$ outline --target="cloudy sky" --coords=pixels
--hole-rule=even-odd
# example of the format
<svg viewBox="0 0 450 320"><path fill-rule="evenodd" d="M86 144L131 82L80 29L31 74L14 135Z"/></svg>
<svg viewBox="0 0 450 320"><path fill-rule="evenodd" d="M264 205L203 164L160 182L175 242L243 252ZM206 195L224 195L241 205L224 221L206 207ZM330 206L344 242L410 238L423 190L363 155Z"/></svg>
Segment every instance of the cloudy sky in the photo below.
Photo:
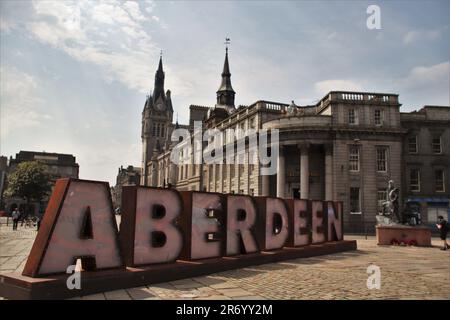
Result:
<svg viewBox="0 0 450 320"><path fill-rule="evenodd" d="M119 165L140 165L140 137L141 113L146 95L152 88L159 55L162 49L166 79L166 88L171 89L174 106L181 123L187 123L189 104L213 105L223 63L225 37L231 37L230 64L237 104L247 105L259 99L306 104L314 103L331 90L357 90L399 93L403 111L415 110L426 104L450 105L450 3L446 1L415 1L375 2L339 1L236 2L200 1L184 2L136 1L13 1L1 0L0 5L0 127L1 131L0 154L9 156L24 150L70 153L75 155L80 166L80 178L108 181L113 184ZM378 4L381 10L381 30L369 30L366 25L369 4Z"/></svg>

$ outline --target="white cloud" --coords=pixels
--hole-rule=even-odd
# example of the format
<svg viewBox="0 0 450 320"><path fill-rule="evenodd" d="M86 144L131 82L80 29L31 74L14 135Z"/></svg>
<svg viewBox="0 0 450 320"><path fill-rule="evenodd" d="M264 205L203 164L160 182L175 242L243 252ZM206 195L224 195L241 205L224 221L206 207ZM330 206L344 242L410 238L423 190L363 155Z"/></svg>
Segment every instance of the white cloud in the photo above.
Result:
<svg viewBox="0 0 450 320"><path fill-rule="evenodd" d="M357 83L350 80L335 79L331 80L326 80L317 82L314 84L314 88L318 95L324 95L331 91L340 91L338 90L347 91L361 91L363 90L360 84Z"/></svg>
<svg viewBox="0 0 450 320"><path fill-rule="evenodd" d="M127 11L133 19L137 21L141 21L145 20L145 18L142 13L141 11L138 3L134 1L126 1L124 4L124 6Z"/></svg>
<svg viewBox="0 0 450 320"><path fill-rule="evenodd" d="M419 66L412 68L408 74L403 78L392 81L391 88L398 88L398 91L401 95L401 100L404 105L405 110L414 109L422 106L426 104L431 105L445 105L450 106L450 61L445 62L429 66Z"/></svg>
<svg viewBox="0 0 450 320"><path fill-rule="evenodd" d="M404 44L409 44L418 41L432 41L437 39L440 37L441 31L439 30L414 30L407 32L403 39Z"/></svg>
<svg viewBox="0 0 450 320"><path fill-rule="evenodd" d="M99 3L87 1L76 2L34 1L33 5L36 15L27 25L28 29L35 38L58 49L63 51L79 61L94 64L100 68L102 74L107 81L119 81L129 88L143 92L147 92L151 86L151 80L150 76L153 66L148 63L150 57L157 59L158 51L144 25L147 20L154 21L153 16L146 17L142 12L138 3L131 1L124 2L112 1Z"/></svg>
<svg viewBox="0 0 450 320"><path fill-rule="evenodd" d="M404 80L406 85L414 87L414 86L429 85L433 85L437 83L443 83L448 88L450 88L449 82L450 80L450 61L441 63L430 66L422 66L414 67L410 72L408 76Z"/></svg>
<svg viewBox="0 0 450 320"><path fill-rule="evenodd" d="M46 119L48 115L39 112L38 108L42 105L43 101L39 95L39 88L38 83L35 78L28 74L20 71L15 68L3 65L0 69L0 81L1 129L0 135L4 138L15 132L15 131L38 126L42 120Z"/></svg>

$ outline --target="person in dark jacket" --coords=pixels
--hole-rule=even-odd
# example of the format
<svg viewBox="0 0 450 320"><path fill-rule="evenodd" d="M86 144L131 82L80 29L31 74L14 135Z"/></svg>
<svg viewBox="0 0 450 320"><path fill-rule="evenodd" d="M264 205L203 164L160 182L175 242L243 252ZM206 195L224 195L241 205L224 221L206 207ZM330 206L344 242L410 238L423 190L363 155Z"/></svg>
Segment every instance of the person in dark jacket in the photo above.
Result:
<svg viewBox="0 0 450 320"><path fill-rule="evenodd" d="M438 221L436 225L440 232L440 237L442 241L443 239L443 248L440 250L447 250L450 246L447 242L446 240L447 234L449 230L449 226L447 221L445 220L443 216L438 216Z"/></svg>
<svg viewBox="0 0 450 320"><path fill-rule="evenodd" d="M13 230L17 230L18 223L20 218L20 210L19 212L18 208L17 209L16 207L12 213L13 226Z"/></svg>

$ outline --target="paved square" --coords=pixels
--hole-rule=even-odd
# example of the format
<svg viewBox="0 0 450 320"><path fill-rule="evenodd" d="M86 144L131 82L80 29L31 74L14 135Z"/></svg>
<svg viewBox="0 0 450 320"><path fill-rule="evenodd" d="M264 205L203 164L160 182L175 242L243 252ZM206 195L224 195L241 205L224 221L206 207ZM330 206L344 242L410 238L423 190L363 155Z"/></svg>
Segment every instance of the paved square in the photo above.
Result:
<svg viewBox="0 0 450 320"><path fill-rule="evenodd" d="M200 277L175 281L161 284L113 291L76 298L81 299L146 299L150 300L169 299L228 299L384 299L450 299L450 251L441 251L437 247L429 248L386 246L384 247L377 246L374 237L365 238L357 236L347 236L346 239L358 239L358 250L318 257L292 260L228 271ZM10 226L0 225L0 272L21 272L37 232L20 226L18 231L12 231ZM381 268L381 289L367 289L366 281L369 275L365 272L371 263ZM433 239L433 245L441 245L439 239Z"/></svg>

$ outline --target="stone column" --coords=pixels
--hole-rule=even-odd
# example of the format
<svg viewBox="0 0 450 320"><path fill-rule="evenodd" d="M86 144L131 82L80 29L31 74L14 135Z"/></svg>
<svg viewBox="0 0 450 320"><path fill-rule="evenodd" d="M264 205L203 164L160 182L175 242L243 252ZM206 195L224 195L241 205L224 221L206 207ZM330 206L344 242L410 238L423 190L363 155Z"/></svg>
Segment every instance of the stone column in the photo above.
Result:
<svg viewBox="0 0 450 320"><path fill-rule="evenodd" d="M205 164L206 168L206 180L205 189L206 191L210 191L210 177L211 175L210 170L210 166L209 164Z"/></svg>
<svg viewBox="0 0 450 320"><path fill-rule="evenodd" d="M227 179L228 181L227 186L228 190L227 188L227 193L231 193L231 187L232 181L231 176L232 176L231 172L231 168L232 168L231 164L227 164L227 174L228 172Z"/></svg>
<svg viewBox="0 0 450 320"><path fill-rule="evenodd" d="M332 201L333 199L333 150L333 146L330 142L330 144L326 144L324 145L325 151L325 200L328 201Z"/></svg>
<svg viewBox="0 0 450 320"><path fill-rule="evenodd" d="M269 175L260 175L261 179L261 195L264 196L269 196ZM262 166L261 167L262 169Z"/></svg>
<svg viewBox="0 0 450 320"><path fill-rule="evenodd" d="M309 199L309 145L307 144L303 144L299 146L300 148L300 198L303 199Z"/></svg>
<svg viewBox="0 0 450 320"><path fill-rule="evenodd" d="M224 192L223 184L224 178L224 165L223 161L222 161L219 168L220 175L219 192L222 193Z"/></svg>
<svg viewBox="0 0 450 320"><path fill-rule="evenodd" d="M212 179L213 187L211 191L216 192L216 174L217 166L215 162L214 163L213 165L212 163Z"/></svg>
<svg viewBox="0 0 450 320"><path fill-rule="evenodd" d="M176 169L177 167L174 163L169 160L169 164L168 183L170 183L172 187L176 188L177 175Z"/></svg>
<svg viewBox="0 0 450 320"><path fill-rule="evenodd" d="M190 148L189 147L189 151L188 166L188 179L190 179L193 175L193 156L192 151L194 151Z"/></svg>
<svg viewBox="0 0 450 320"><path fill-rule="evenodd" d="M285 196L285 159L283 147L280 145L279 149L279 153L277 161L277 197L284 198Z"/></svg>

